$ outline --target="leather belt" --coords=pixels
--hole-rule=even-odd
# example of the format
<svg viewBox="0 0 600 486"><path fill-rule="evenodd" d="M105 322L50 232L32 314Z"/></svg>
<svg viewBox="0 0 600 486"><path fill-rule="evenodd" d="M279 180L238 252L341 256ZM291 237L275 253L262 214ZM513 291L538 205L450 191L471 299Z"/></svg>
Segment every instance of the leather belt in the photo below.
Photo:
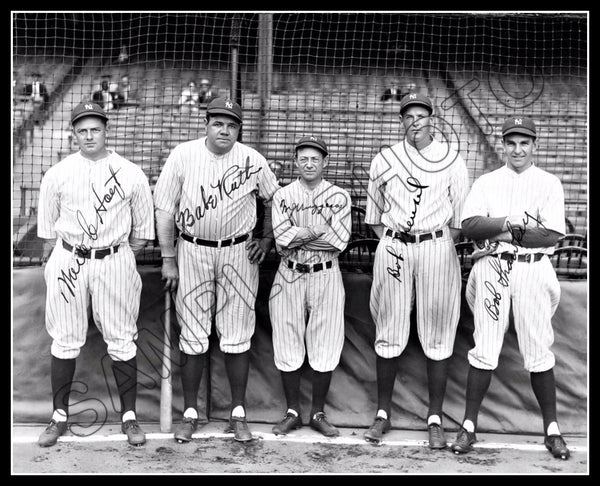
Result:
<svg viewBox="0 0 600 486"><path fill-rule="evenodd" d="M288 259L287 265L289 269L293 269L300 273L304 273L317 272L322 270L325 268L329 269L332 268L332 261L328 261L324 263L309 264L305 264L292 261Z"/></svg>
<svg viewBox="0 0 600 486"><path fill-rule="evenodd" d="M62 243L63 248L70 252L71 252L78 256L78 257L92 259L102 259L107 256L118 252L119 244L113 247L102 249L83 249L79 247L74 247L69 244L63 240Z"/></svg>
<svg viewBox="0 0 600 486"><path fill-rule="evenodd" d="M405 243L416 243L428 240L433 239L434 233L411 234L403 232L396 232L388 228L385 233L385 235L394 238L398 239ZM439 238L439 237L443 236L443 230L437 230L435 233L435 237Z"/></svg>
<svg viewBox="0 0 600 486"><path fill-rule="evenodd" d="M543 256L547 254L543 253L527 254L515 254L506 252L508 253L502 253L498 256L504 260L508 260L531 263L532 262L536 262L542 259Z"/></svg>
<svg viewBox="0 0 600 486"><path fill-rule="evenodd" d="M181 237L185 240L199 245L220 248L238 244L245 241L249 238L249 234L230 239L220 240L206 240L195 237L182 233Z"/></svg>

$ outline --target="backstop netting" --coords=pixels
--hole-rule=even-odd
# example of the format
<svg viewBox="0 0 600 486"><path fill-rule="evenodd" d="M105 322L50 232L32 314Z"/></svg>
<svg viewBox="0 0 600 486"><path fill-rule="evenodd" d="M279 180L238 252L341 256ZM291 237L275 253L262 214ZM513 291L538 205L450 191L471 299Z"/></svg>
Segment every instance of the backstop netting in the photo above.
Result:
<svg viewBox="0 0 600 486"><path fill-rule="evenodd" d="M588 18L586 13L308 13L210 13L206 12L70 13L12 12L13 72L13 263L31 266L40 262L42 243L36 236L36 217L40 182L46 170L77 149L68 120L74 106L106 87L113 93L106 101L110 119L108 146L141 167L153 187L165 161L174 145L203 135L206 103L188 104L182 95L192 81L199 91L207 79L213 94L234 97L245 109L241 140L262 153L285 185L297 176L292 160L294 142L304 135L315 134L325 139L331 152L326 178L349 191L357 208L365 207L369 164L380 148L400 141L404 134L398 117L400 98L411 90L429 95L435 106L435 137L447 140L465 158L472 180L504 163L499 130L505 116L524 115L536 119L540 141L535 164L561 178L564 188L568 232L587 235L588 116L587 77ZM156 244L148 246L139 258L140 263L156 262L159 255ZM37 80L46 86L47 96L32 100L32 85ZM128 80L130 88L124 96L120 84Z"/></svg>

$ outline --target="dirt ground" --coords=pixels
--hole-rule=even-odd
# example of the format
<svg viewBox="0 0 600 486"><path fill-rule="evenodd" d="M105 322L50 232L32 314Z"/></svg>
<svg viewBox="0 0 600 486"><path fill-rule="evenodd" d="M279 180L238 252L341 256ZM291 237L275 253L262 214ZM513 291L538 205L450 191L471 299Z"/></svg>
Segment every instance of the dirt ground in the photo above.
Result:
<svg viewBox="0 0 600 486"><path fill-rule="evenodd" d="M378 446L363 442L364 429L342 429L340 438L327 439L306 427L279 438L271 434L271 424L250 424L255 439L247 443L239 443L233 440L231 434L225 434L225 423L207 424L199 430L189 444L179 444L168 435L160 433L157 424L143 424L148 439L145 445L138 447L129 446L115 425L107 426L92 437L79 440L72 436L60 440L53 448L40 448L36 442L42 426L13 427L12 473L17 475L59 474L142 475L329 475L557 475L589 475L587 438L566 438L573 451L569 461L554 459L543 446L541 437L534 437L479 434L475 451L465 455L454 455L449 448L439 451L430 450L426 444L426 432L393 430L385 436L384 442ZM453 441L455 432L447 432L448 441Z"/></svg>

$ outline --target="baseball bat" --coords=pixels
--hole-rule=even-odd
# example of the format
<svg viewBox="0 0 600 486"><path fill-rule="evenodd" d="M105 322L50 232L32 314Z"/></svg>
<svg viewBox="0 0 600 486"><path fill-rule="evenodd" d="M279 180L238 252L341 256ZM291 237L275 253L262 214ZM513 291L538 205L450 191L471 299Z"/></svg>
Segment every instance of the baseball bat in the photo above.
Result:
<svg viewBox="0 0 600 486"><path fill-rule="evenodd" d="M160 428L161 432L171 432L172 426L172 384L171 361L171 342L170 338L171 330L171 293L168 289L165 293L165 300L164 305L165 309L164 330L163 360L162 367L161 384L160 407Z"/></svg>

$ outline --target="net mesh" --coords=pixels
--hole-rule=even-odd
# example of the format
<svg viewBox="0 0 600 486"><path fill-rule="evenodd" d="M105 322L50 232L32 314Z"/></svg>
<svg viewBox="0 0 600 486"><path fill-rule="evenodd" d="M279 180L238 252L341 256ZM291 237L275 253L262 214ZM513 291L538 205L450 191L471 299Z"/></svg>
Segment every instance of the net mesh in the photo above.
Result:
<svg viewBox="0 0 600 486"><path fill-rule="evenodd" d="M369 164L379 150L404 138L398 114L400 97L411 90L429 95L435 106L435 137L448 141L464 157L472 180L503 164L499 130L505 116L524 115L536 119L540 141L535 164L559 177L564 187L568 233L587 234L587 116L587 49L588 29L587 14L331 13L51 13L13 12L12 31L13 65L13 262L27 265L40 263L42 243L36 236L37 201L43 172L77 149L68 121L73 107L102 89L103 80L113 96L106 106L110 117L108 146L144 169L152 188L168 155L176 144L204 135L205 103L187 104L182 95L192 81L200 91L203 79L209 79L213 95L233 96L244 108L243 142L262 152L285 185L297 176L292 161L294 142L305 134L323 136L331 152L326 178L349 191L357 208L365 206ZM156 262L159 256L156 244L148 246L138 258L140 263ZM39 101L32 100L31 86L36 79L44 84L48 94ZM130 89L122 96L123 75L128 77Z"/></svg>

